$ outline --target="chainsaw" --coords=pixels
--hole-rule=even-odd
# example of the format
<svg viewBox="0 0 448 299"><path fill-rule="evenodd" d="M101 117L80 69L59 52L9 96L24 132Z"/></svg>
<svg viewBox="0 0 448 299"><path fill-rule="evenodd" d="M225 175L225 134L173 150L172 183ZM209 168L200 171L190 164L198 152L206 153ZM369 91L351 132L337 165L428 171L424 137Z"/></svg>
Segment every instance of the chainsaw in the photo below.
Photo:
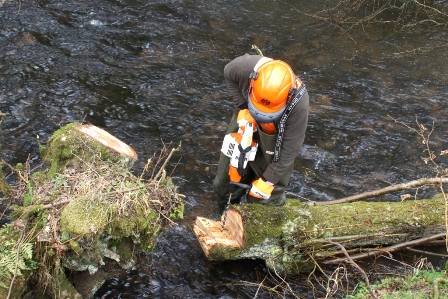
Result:
<svg viewBox="0 0 448 299"><path fill-rule="evenodd" d="M231 197L238 187L243 188L249 190L251 189L251 185L241 183L233 182L231 180L230 184L234 186L229 187L234 191L230 193L223 215L222 226L221 232L222 231L225 229L225 226L228 210L231 203Z"/></svg>

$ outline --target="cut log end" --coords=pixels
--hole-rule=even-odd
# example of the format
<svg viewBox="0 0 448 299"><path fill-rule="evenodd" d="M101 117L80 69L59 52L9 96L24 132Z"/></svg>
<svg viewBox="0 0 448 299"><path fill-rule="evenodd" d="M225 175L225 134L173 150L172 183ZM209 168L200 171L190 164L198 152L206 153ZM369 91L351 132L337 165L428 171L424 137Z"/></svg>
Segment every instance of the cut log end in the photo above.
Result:
<svg viewBox="0 0 448 299"><path fill-rule="evenodd" d="M237 210L229 208L224 229L222 227L222 219L217 221L197 216L193 229L196 236L203 250L206 257L210 260L210 252L214 247L223 246L229 246L235 248L242 248L244 244L244 228L241 214Z"/></svg>
<svg viewBox="0 0 448 299"><path fill-rule="evenodd" d="M132 159L137 159L137 155L135 151L128 145L104 130L93 125L81 125L76 128L80 131L84 133L105 146L120 154L128 157Z"/></svg>

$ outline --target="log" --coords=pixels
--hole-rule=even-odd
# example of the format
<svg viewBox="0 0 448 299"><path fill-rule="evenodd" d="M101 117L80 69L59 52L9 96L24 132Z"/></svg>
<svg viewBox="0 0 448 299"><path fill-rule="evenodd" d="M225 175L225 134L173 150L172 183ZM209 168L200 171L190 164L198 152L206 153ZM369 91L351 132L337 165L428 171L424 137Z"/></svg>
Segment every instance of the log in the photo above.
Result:
<svg viewBox="0 0 448 299"><path fill-rule="evenodd" d="M137 155L135 151L128 145L109 133L102 129L90 124L86 125L80 125L75 128L80 131L112 150L120 154L128 157L132 159L137 159Z"/></svg>
<svg viewBox="0 0 448 299"><path fill-rule="evenodd" d="M217 221L197 216L193 229L205 254L207 258L210 258L210 250L217 246L228 246L232 248L242 248L244 241L244 230L241 215L238 211L231 209L228 213L224 229L222 227L222 221Z"/></svg>
<svg viewBox="0 0 448 299"><path fill-rule="evenodd" d="M385 246L396 249L395 245L445 232L445 201L441 195L431 199L411 200L400 202L357 202L334 205L310 206L297 200L288 199L283 207L274 207L257 204L232 205L228 210L228 224L222 232L221 222L199 217L198 216L192 228L206 256L210 261L219 261L245 259L264 259L269 268L284 274L293 274L312 271L316 262L323 265L326 261L338 259L345 260L340 249L330 242L337 242L355 254Z"/></svg>

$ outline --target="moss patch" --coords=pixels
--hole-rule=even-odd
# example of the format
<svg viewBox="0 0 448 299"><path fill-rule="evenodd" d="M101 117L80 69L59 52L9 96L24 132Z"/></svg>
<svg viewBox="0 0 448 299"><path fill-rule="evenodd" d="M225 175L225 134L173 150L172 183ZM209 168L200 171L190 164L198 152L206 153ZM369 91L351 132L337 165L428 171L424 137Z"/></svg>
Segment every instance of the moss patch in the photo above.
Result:
<svg viewBox="0 0 448 299"><path fill-rule="evenodd" d="M440 225L444 220L444 200L439 196L431 199L417 200L412 200L401 202L357 202L344 204L309 207L313 220L306 229L307 235L312 238L318 238L323 239L336 236L367 235L384 231L391 233L395 231L403 231L404 226L407 232L417 234L429 227Z"/></svg>

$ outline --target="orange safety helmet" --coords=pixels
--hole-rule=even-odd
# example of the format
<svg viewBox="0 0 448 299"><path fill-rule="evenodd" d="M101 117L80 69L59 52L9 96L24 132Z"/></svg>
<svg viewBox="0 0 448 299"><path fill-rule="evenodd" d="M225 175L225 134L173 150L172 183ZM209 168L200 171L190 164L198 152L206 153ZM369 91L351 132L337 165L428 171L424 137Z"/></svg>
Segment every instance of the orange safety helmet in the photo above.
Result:
<svg viewBox="0 0 448 299"><path fill-rule="evenodd" d="M295 77L294 72L288 64L280 60L272 60L263 64L251 74L247 98L249 110L251 114L258 122L265 123L273 122L279 119L286 107L287 100L290 98L291 94L290 92L294 85Z"/></svg>

